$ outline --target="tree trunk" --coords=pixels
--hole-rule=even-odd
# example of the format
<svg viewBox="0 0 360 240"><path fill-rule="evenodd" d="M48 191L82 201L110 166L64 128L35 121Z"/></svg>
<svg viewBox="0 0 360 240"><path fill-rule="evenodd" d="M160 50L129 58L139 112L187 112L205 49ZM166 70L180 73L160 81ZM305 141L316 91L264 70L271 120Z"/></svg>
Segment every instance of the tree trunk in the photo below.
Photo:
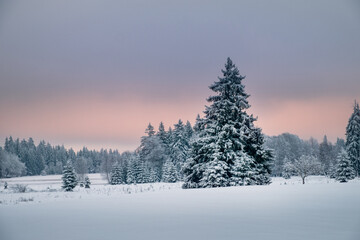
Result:
<svg viewBox="0 0 360 240"><path fill-rule="evenodd" d="M305 177L302 177L302 183L305 184Z"/></svg>

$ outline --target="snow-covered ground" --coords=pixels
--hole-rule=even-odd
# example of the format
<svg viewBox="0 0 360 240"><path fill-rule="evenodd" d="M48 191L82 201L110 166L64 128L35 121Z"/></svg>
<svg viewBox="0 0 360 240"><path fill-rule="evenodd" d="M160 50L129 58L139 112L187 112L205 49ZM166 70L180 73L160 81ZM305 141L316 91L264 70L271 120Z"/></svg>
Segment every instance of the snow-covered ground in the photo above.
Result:
<svg viewBox="0 0 360 240"><path fill-rule="evenodd" d="M99 174L92 174L89 178L93 184L90 189L78 188L69 193L61 191L61 176L42 176L7 179L10 190L3 190L3 178L0 182L0 239L6 240L79 239L89 240L124 239L220 239L268 239L297 239L356 240L360 239L360 180L356 179L346 184L341 184L324 177L309 177L305 185L301 184L301 178L286 179L273 177L273 183L268 186L253 186L210 189L199 189L183 190L180 183L170 184L165 183L111 186L106 184ZM27 184L30 191L23 193L15 193L11 188L16 184Z"/></svg>

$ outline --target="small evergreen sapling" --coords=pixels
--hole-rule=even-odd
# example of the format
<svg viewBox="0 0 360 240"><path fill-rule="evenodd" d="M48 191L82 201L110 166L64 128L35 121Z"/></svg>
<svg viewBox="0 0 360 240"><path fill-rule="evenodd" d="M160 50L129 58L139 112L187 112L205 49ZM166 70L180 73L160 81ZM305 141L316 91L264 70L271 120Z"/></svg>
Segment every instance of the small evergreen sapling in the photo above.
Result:
<svg viewBox="0 0 360 240"><path fill-rule="evenodd" d="M282 173L282 177L285 179L290 179L291 178L291 174L287 171L283 171Z"/></svg>
<svg viewBox="0 0 360 240"><path fill-rule="evenodd" d="M63 177L62 175L63 184L62 188L66 190L64 191L72 191L76 186L78 182L77 181L77 177L74 169L70 162L69 160L63 171Z"/></svg>
<svg viewBox="0 0 360 240"><path fill-rule="evenodd" d="M85 188L90 188L91 183L89 178L87 175L85 178Z"/></svg>
<svg viewBox="0 0 360 240"><path fill-rule="evenodd" d="M346 182L355 178L355 172L352 166L351 167L351 162L349 157L346 151L344 150L343 150L339 153L338 158L338 164L336 170L336 180L338 180L340 182Z"/></svg>

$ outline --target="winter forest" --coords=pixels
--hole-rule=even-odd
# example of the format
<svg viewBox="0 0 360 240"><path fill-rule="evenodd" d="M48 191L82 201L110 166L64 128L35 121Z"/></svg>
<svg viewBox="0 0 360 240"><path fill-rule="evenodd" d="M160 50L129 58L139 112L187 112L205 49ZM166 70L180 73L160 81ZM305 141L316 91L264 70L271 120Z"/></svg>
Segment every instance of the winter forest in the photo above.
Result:
<svg viewBox="0 0 360 240"><path fill-rule="evenodd" d="M37 146L32 138L21 140L10 136L6 138L4 147L0 149L0 178L7 178L23 176L65 174L70 171L76 173L73 182L83 183L88 173L101 173L108 183L113 185L122 184L165 182L170 183L179 181L183 183L183 188L201 188L246 185L265 185L271 182L271 177L282 177L287 179L293 176L300 176L303 180L310 175L321 175L336 179L341 182L347 182L360 174L360 115L359 104L355 101L353 111L349 119L346 129L346 140L338 138L334 144L328 141L326 135L320 143L314 138L304 140L293 134L287 132L277 136L265 136L260 128L256 126L256 118L246 112L250 107L248 100L249 94L245 91L245 87L242 82L244 78L229 57L220 76L210 87L214 94L207 99L208 105L204 111L204 116L197 115L195 125L191 126L190 122L180 120L166 130L162 121L157 128L150 123L146 128L139 147L133 152L120 152L116 150L101 149L100 151L89 150L85 147L76 153L73 149L66 149L62 146L54 146L41 140ZM72 188L67 188L65 183L64 187L71 192Z"/></svg>

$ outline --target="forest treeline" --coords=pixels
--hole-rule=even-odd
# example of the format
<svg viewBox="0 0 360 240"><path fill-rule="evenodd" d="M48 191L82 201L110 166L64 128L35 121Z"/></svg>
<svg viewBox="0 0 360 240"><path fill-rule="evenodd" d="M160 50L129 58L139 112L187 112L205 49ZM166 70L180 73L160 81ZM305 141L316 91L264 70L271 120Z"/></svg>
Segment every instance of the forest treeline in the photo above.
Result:
<svg viewBox="0 0 360 240"><path fill-rule="evenodd" d="M194 134L198 129L200 117L193 128L188 121L185 125L181 120L166 132L164 126L161 122L159 128L156 132L151 124L146 128L146 135L142 137L141 146L134 152L120 152L112 149L90 150L85 147L76 152L71 148L67 150L64 146L54 145L41 140L37 146L32 138L22 140L11 137L6 138L4 148L0 148L0 178L9 177L35 175L43 175L62 174L64 167L69 159L71 161L77 173L83 174L92 173L104 173L110 181L111 172L116 165L126 168L130 163L140 170L142 162L146 163L149 173L152 171L152 177L156 180L161 179L163 170L167 159L172 160L166 164L173 165L178 179L181 178L181 167L185 159L188 155L188 151ZM284 133L277 136L265 136L265 146L273 151L274 158L272 166L272 176L282 176L286 162L293 162L298 159L303 155L314 155L324 167L322 174L326 175L332 167L336 165L336 159L342 148L345 148L345 141L338 138L334 144L327 140L326 135L320 144L315 138L304 140L294 134ZM124 181L128 178L124 172L129 172L125 168L122 174ZM166 167L172 171L173 166Z"/></svg>
<svg viewBox="0 0 360 240"><path fill-rule="evenodd" d="M117 150L108 149L94 150L90 150L85 147L79 151L75 152L72 148L68 149L58 145L54 146L42 140L37 146L32 138L20 140L19 138L15 139L11 136L6 138L4 148L0 147L0 178L9 177L22 176L41 175L62 174L64 168L69 160L78 174L83 175L90 173L104 173L110 181L110 174L116 166L126 168L124 171L128 172L128 168L132 168L135 175L143 168L142 172L147 172L151 173L153 178L157 181L162 179L163 165L170 165L171 171L175 170L177 175L180 175L182 163L186 160L193 133L197 130L187 121L185 125L181 120L166 132L164 126L161 122L159 128L156 132L150 123L145 131L146 135L141 138L141 145L133 152L128 151L121 153ZM140 181L138 178L131 181ZM125 180L128 177L124 176Z"/></svg>

